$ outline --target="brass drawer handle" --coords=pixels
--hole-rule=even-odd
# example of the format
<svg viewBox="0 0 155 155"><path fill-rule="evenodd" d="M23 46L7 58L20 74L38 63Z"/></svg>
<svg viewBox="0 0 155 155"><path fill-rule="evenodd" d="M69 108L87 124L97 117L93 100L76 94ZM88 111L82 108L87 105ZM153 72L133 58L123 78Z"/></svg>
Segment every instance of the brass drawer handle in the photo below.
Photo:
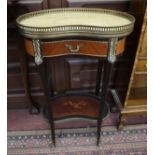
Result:
<svg viewBox="0 0 155 155"><path fill-rule="evenodd" d="M80 44L77 44L77 45L76 49L73 49L72 45L67 44L65 45L66 47L67 48L71 51L69 52L75 53L79 52L80 48L84 45Z"/></svg>

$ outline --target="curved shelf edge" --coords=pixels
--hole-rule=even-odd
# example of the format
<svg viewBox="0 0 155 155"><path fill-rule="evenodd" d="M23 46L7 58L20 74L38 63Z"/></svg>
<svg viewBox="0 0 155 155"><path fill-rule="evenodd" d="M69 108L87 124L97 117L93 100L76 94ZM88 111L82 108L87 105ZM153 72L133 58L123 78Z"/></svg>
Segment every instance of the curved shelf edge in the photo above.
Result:
<svg viewBox="0 0 155 155"><path fill-rule="evenodd" d="M54 121L57 121L71 119L77 119L77 118L94 120L98 120L99 117L99 113L100 105L101 104L100 100L97 96L88 94L70 94L64 95L64 94L62 95L58 95L51 99L51 104L53 112ZM104 107L102 115L102 119L103 119L107 116L109 112L109 108L107 104L105 104Z"/></svg>

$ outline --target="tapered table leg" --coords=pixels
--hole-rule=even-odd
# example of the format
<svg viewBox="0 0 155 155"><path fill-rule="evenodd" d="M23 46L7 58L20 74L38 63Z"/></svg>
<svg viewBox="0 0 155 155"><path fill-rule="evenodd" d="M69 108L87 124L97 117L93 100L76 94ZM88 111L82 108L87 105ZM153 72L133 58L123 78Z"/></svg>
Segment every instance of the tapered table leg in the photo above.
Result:
<svg viewBox="0 0 155 155"><path fill-rule="evenodd" d="M49 94L48 94L51 99L54 95L53 84L52 74L53 76L52 71L50 68L51 67L48 67L47 63L48 65L48 60L44 61L46 62L45 67L46 76L47 80L46 78L48 89ZM47 104L44 104L43 109L43 113L46 119L47 118L49 121L49 116Z"/></svg>
<svg viewBox="0 0 155 155"><path fill-rule="evenodd" d="M100 109L98 119L98 123L97 127L98 125L97 132L97 145L99 145L100 140L101 128L102 122L102 118L105 113L106 102L106 98L108 91L108 89L110 81L112 74L113 67L116 60L115 51L116 44L117 42L117 38L111 38L109 41L109 47L108 56L106 60L105 62L104 60L104 70L102 78L102 87L101 94L100 105Z"/></svg>
<svg viewBox="0 0 155 155"><path fill-rule="evenodd" d="M103 65L104 60L98 60L98 67L97 71L96 84L96 90L95 94L98 96L99 95L100 85L101 81L101 77L102 73Z"/></svg>
<svg viewBox="0 0 155 155"><path fill-rule="evenodd" d="M48 116L50 123L51 129L52 141L55 146L55 130L54 121L52 108L52 104L50 102L50 96L51 98L50 93L51 95L50 91L47 78L47 67L45 66L45 62L41 63L43 64L37 65L38 71L39 72L42 83L45 96L46 101L45 104L46 104L45 107L47 108L48 112Z"/></svg>
<svg viewBox="0 0 155 155"><path fill-rule="evenodd" d="M31 114L36 114L40 113L40 107L38 103L37 105L37 103L33 101L30 90L30 83L28 72L29 74L28 66L28 62L27 58L26 53L24 50L23 39L19 36L17 36L18 40L17 38L18 42L18 46L19 56L21 71L24 84L24 88L28 101L29 106L29 110Z"/></svg>
<svg viewBox="0 0 155 155"><path fill-rule="evenodd" d="M105 114L107 110L105 109L107 105L106 104L106 97L108 92L108 88L109 86L110 80L112 73L113 64L112 64L107 61L105 61L104 64L105 68L104 66L104 73L103 71L104 77L103 75L102 82L103 82L102 85L101 95L100 104L100 108L98 120L98 124L97 127L98 125L97 134L97 145L99 145L100 139L101 128L103 115Z"/></svg>

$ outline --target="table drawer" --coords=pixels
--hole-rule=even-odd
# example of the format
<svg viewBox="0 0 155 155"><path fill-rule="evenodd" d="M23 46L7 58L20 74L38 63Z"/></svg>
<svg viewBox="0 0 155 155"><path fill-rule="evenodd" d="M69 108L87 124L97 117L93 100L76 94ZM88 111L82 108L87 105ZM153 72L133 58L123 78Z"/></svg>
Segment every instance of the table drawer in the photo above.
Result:
<svg viewBox="0 0 155 155"><path fill-rule="evenodd" d="M141 48L140 46L139 53L139 57L147 57L147 29L145 29L143 38L142 39Z"/></svg>
<svg viewBox="0 0 155 155"><path fill-rule="evenodd" d="M69 55L76 54L94 56L104 57L107 55L108 49L108 42L100 41L81 40L80 40L66 40L62 41L58 41L46 42L41 42L41 46L42 52L43 57L48 57L65 55ZM125 43L125 39L120 39L122 40L119 40L116 47L116 51L117 55L122 53L124 50ZM31 55L34 56L33 45L31 40L25 40L25 44L27 52Z"/></svg>
<svg viewBox="0 0 155 155"><path fill-rule="evenodd" d="M106 55L108 49L108 45L107 42L103 42L87 41L76 40L74 41L68 41L52 42L44 42L42 48L44 53L44 57L49 56L55 56L71 54L91 55L94 56Z"/></svg>
<svg viewBox="0 0 155 155"><path fill-rule="evenodd" d="M136 71L139 72L147 72L147 60L145 59L143 60L138 60L138 61L136 65Z"/></svg>
<svg viewBox="0 0 155 155"><path fill-rule="evenodd" d="M143 87L147 87L147 74L144 73L144 74L135 73L134 76L132 83L132 88L138 88Z"/></svg>
<svg viewBox="0 0 155 155"><path fill-rule="evenodd" d="M130 99L127 101L128 107L128 108L133 107L138 109L136 110L137 112L139 108L137 107L139 106L143 107L142 106L146 108L147 103L147 99Z"/></svg>

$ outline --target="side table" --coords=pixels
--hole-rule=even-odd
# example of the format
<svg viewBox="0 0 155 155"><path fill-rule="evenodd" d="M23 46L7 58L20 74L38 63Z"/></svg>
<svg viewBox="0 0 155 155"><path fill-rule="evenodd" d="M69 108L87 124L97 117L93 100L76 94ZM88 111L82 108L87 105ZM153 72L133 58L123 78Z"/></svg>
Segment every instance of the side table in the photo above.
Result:
<svg viewBox="0 0 155 155"><path fill-rule="evenodd" d="M114 63L115 63L117 56L122 54L124 52L126 36L130 34L133 30L135 18L127 13L112 10L89 8L68 8L64 9L54 9L31 12L23 15L17 18L17 25L22 36L24 36L26 52L33 57L39 72L39 74L43 84L44 92L46 98L45 111L48 110L48 117L50 121L52 138L53 143L55 146L55 132L54 121L56 120L65 119L69 117L83 117L97 120L97 145L99 144L102 119L108 114L108 106L106 102L106 97ZM81 56L85 57L87 56L99 59L96 87L96 91L95 95L89 94L64 94L54 95L54 91L49 88L49 81L51 81L47 75L47 71L48 67L47 62L49 58L61 56ZM100 84L101 82L101 76L102 78L101 94L99 95ZM102 71L104 65L104 71ZM36 106L34 105L30 107Z"/></svg>

